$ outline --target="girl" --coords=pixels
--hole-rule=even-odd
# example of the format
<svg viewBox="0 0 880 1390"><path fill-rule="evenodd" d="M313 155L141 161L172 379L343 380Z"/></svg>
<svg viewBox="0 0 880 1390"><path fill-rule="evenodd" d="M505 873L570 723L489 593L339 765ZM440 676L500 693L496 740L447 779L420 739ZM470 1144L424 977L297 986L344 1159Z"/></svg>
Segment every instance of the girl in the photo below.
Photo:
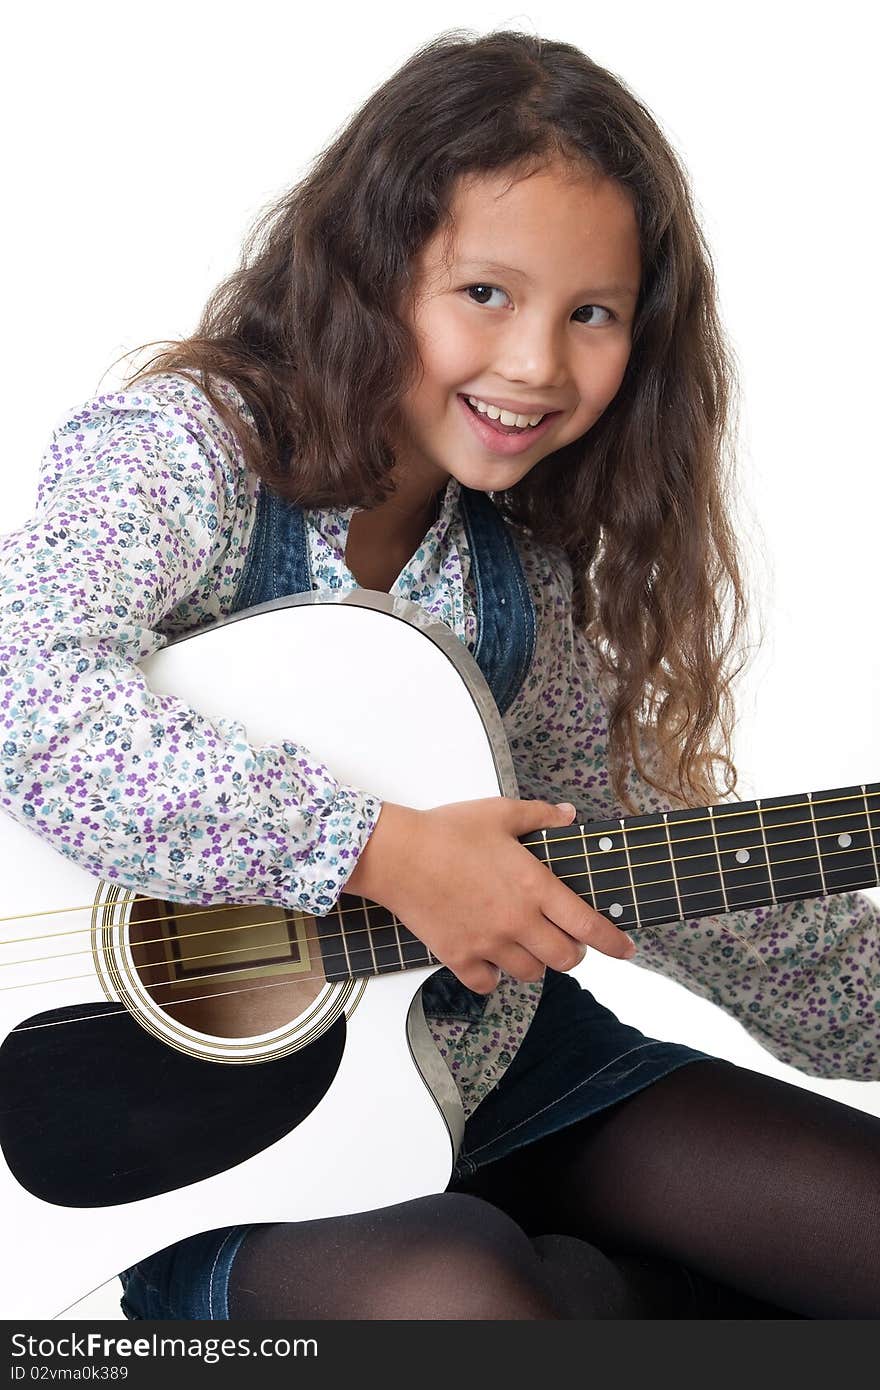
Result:
<svg viewBox="0 0 880 1390"><path fill-rule="evenodd" d="M634 943L539 864L518 837L582 819L713 803L732 792L729 690L745 612L723 468L733 376L716 309L711 266L681 167L650 115L618 80L570 45L502 31L477 39L448 34L425 46L372 96L251 239L241 268L215 292L195 336L161 354L116 393L95 397L56 430L43 464L37 516L5 542L3 579L4 807L86 868L146 895L194 903L275 903L325 915L345 888L389 907L445 964L423 991L433 1038L460 1091L468 1125L446 1193L359 1215L208 1232L165 1249L122 1275L130 1318L349 1318L862 1317L880 1314L880 1121L862 1112L622 1024L567 975L589 948L632 959ZM296 589L358 586L410 598L447 623L472 651L505 602L504 643L483 659L515 760L520 794L415 811L339 781L295 738L256 748L177 701L156 699L135 664L170 637ZM776 1056L820 1076L878 1077L878 920L869 900L852 893L641 933L635 958L728 1009ZM297 561L281 538L298 525L306 542Z"/></svg>

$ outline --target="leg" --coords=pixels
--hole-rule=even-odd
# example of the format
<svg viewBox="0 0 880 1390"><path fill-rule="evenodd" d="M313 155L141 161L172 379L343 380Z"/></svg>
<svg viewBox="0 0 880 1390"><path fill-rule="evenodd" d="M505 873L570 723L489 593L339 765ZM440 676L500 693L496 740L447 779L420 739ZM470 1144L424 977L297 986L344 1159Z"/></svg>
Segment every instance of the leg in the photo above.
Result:
<svg viewBox="0 0 880 1390"><path fill-rule="evenodd" d="M637 1252L678 1262L710 1280L805 1317L875 1317L880 1315L880 1119L811 1092L719 1059L685 1065L628 1099L487 1167L467 1184L467 1190L489 1198L530 1232L561 1231L596 1243L613 1256Z"/></svg>
<svg viewBox="0 0 880 1390"><path fill-rule="evenodd" d="M230 1318L251 1319L545 1320L652 1316L642 1295L641 1274L646 1262L625 1260L619 1265L587 1243L564 1235L529 1239L507 1214L472 1196L445 1193L354 1216L255 1228L246 1238L232 1266L228 1298Z"/></svg>

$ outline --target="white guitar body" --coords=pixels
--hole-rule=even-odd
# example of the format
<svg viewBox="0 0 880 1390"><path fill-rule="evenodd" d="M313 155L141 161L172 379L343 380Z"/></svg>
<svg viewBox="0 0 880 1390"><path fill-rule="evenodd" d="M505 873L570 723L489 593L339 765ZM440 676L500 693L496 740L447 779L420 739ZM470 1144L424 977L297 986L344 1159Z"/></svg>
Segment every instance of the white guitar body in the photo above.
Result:
<svg viewBox="0 0 880 1390"><path fill-rule="evenodd" d="M270 1027L225 1037L188 1024L186 1006L169 1013L155 1003L129 939L134 905L148 900L87 874L27 829L5 817L0 828L0 866L6 901L0 949L0 1060L8 1056L0 1081L0 1201L4 1241L16 1254L2 1263L2 1313L8 1319L54 1317L122 1269L188 1234L236 1223L304 1220L374 1208L445 1190L464 1125L456 1088L427 1031L418 991L435 964L316 985L295 1017L274 1009ZM177 696L207 718L237 721L253 746L293 738L326 763L337 778L393 801L417 807L517 792L510 756L496 707L478 668L458 638L415 605L367 590L337 595L304 595L256 608L171 644L142 664L152 690ZM262 1068L286 1064L332 1020L344 1033L344 1050L326 1093L280 1137L203 1178L184 1165L178 1186L172 1172L185 1143L168 1131L163 1190L139 1197L117 1166L102 1173L100 1127L112 1097L101 1093L105 1060L125 1070L128 1044L114 1046L109 1030L123 1025L177 1065L205 1067L224 1082L256 1081ZM59 1157L51 1129L40 1061L15 1052L20 1043L43 1047L47 1075L61 1065L80 1026L57 1015L35 1026L34 1019L56 1009L88 1017L99 1043L62 1125L76 1157ZM115 1090L116 1125L161 1145L162 1107L182 1085L132 1056L133 1081L150 1103ZM259 1003L285 997L285 967L255 965L240 996ZM317 919L297 914L308 979L315 980ZM8 1097L4 1080L25 1073L34 1098Z"/></svg>

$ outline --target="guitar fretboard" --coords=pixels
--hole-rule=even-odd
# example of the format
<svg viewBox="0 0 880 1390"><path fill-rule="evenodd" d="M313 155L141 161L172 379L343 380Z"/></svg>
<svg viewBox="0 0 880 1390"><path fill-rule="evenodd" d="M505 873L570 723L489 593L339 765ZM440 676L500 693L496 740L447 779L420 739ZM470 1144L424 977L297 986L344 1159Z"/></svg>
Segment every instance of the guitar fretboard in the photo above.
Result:
<svg viewBox="0 0 880 1390"><path fill-rule="evenodd" d="M342 893L331 913L316 920L321 949L324 974L329 982L367 975L377 975L440 963L430 952L423 942L409 931L387 908L360 897Z"/></svg>
<svg viewBox="0 0 880 1390"><path fill-rule="evenodd" d="M626 930L833 894L879 884L880 784L643 815L535 832L522 842L572 888L604 915Z"/></svg>
<svg viewBox="0 0 880 1390"><path fill-rule="evenodd" d="M877 886L880 881L880 783L629 817L532 832L521 842L582 898L626 931ZM385 908L354 895L342 894L332 913L316 920L327 980L376 975L439 963L427 947Z"/></svg>

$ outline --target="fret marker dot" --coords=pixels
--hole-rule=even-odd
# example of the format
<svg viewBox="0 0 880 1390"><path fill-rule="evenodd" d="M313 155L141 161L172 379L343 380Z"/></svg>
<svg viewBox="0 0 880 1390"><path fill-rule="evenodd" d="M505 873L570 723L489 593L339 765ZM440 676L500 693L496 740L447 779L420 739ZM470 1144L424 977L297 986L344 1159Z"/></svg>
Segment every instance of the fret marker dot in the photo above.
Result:
<svg viewBox="0 0 880 1390"><path fill-rule="evenodd" d="M745 863L749 861L750 857L750 851L743 849L737 851L735 856L737 861L741 863Z"/></svg>
<svg viewBox="0 0 880 1390"><path fill-rule="evenodd" d="M852 842L852 837L847 833L843 833L838 836L838 843L842 848L846 848L850 846Z"/></svg>
<svg viewBox="0 0 880 1390"><path fill-rule="evenodd" d="M610 850L613 846L613 842L611 838L607 836L602 836L599 841L599 848L604 851Z"/></svg>
<svg viewBox="0 0 880 1390"><path fill-rule="evenodd" d="M616 918L622 916L624 910L622 905L618 903L612 903L608 910L611 917Z"/></svg>

